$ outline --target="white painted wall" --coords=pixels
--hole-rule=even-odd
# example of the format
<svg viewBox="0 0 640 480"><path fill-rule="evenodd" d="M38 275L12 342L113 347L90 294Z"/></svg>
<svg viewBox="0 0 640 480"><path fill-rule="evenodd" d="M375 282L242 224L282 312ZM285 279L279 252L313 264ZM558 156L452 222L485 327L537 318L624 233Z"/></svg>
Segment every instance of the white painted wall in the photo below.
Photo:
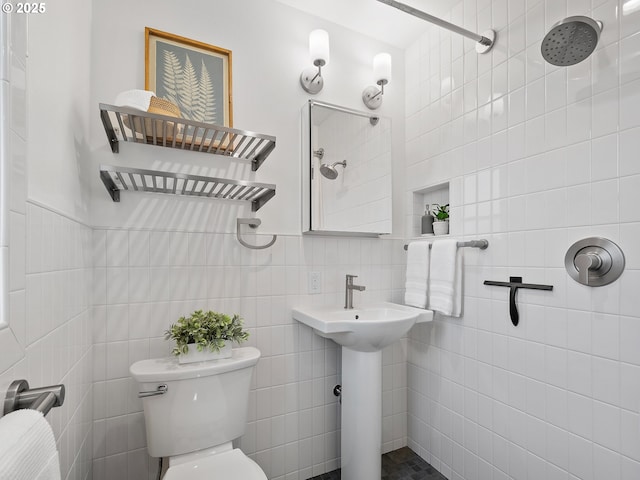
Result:
<svg viewBox="0 0 640 480"><path fill-rule="evenodd" d="M464 318L458 319L436 317L435 323L414 328L409 343L409 445L450 479L640 479L640 304L640 239L638 139L640 135L640 12L636 2L611 0L587 1L464 0L451 7L450 19L478 32L491 26L497 30L497 42L491 54L477 56L472 44L435 27L407 51L407 203L422 186L450 181L451 233L469 239L488 238L487 251L466 250ZM564 270L564 253L575 240L591 236L604 236L618 243L627 255L626 270L617 283L593 289L574 282ZM552 67L541 59L540 41L551 25L569 15L588 15L605 23L598 48L588 60L569 68ZM507 280L510 275L522 276L525 282L554 285L553 292L519 292L520 325L514 328L509 319L507 289L482 285L483 279Z"/></svg>
<svg viewBox="0 0 640 480"><path fill-rule="evenodd" d="M88 144L89 125L96 116L95 110L90 108L89 101L90 79L89 75L91 35L91 3L74 0L67 0L46 5L48 10L40 15L31 15L29 25L29 84L27 117L29 131L31 135L28 148L28 198L87 223L89 210L88 179L92 172Z"/></svg>
<svg viewBox="0 0 640 480"><path fill-rule="evenodd" d="M316 99L360 110L366 109L361 100L362 88L372 83L372 57L380 51L389 51L394 57L393 83L385 90L385 99L379 113L392 118L396 222L393 233L402 235L403 138L404 59L401 50L327 22L322 21L274 1L195 1L187 8L166 0L155 2L152 9L145 3L120 0L113 3L95 2L92 27L91 132L92 169L97 172L98 164L132 165L153 169L166 169L277 184L277 195L256 215L263 220L260 233L296 234L301 232L300 188L301 156L301 109L309 97L299 86L299 73L310 64L308 53L308 34L312 29L325 28L330 34L331 62L323 71L326 86ZM102 125L98 120L98 102L111 103L120 91L144 87L144 26L151 27L229 49L233 52L233 72L234 127L277 136L277 147L257 173L252 173L246 164L205 154L186 154L165 149L123 144L119 155L111 154ZM123 194L121 204L112 203L96 174L92 172L92 222L100 226L155 227L234 232L236 216L249 216L248 208L197 199L183 199Z"/></svg>

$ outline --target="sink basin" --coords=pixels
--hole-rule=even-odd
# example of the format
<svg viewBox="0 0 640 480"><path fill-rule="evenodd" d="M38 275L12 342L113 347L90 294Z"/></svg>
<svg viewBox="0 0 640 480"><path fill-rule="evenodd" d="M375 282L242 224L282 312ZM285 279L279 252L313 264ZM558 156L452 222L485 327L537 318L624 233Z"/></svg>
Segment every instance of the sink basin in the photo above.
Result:
<svg viewBox="0 0 640 480"><path fill-rule="evenodd" d="M331 339L343 347L362 352L372 352L381 350L399 339L407 333L415 323L419 323L431 321L434 312L387 302L382 302L360 308L346 309L339 307L302 307L293 309L293 318L310 327L320 336Z"/></svg>

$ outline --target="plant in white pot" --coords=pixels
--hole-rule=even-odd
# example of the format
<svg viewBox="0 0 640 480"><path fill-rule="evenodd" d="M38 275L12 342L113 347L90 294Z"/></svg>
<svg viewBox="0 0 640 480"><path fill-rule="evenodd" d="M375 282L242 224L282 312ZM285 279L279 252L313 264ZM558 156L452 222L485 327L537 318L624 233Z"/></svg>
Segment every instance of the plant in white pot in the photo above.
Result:
<svg viewBox="0 0 640 480"><path fill-rule="evenodd" d="M433 230L435 235L443 235L449 233L449 204L444 205L434 204L433 205L432 215L434 216Z"/></svg>
<svg viewBox="0 0 640 480"><path fill-rule="evenodd" d="M242 325L242 318L236 314L232 316L212 311L203 312L202 310L197 310L188 316L182 317L165 332L165 338L174 340L176 344L172 351L173 355L178 356L179 363L190 363L230 357L232 353L232 342L240 343L246 341L249 335Z"/></svg>

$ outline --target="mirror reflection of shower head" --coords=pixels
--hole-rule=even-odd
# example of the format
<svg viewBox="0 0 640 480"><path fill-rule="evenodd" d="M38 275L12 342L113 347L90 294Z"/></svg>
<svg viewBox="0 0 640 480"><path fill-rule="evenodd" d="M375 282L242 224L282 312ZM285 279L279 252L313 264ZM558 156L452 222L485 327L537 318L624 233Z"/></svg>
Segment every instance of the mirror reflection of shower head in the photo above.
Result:
<svg viewBox="0 0 640 480"><path fill-rule="evenodd" d="M313 156L318 158L321 161L323 159L325 151L324 152L324 148L320 148L316 150L313 150Z"/></svg>
<svg viewBox="0 0 640 480"><path fill-rule="evenodd" d="M335 166L342 165L345 169L347 166L347 161L343 160L342 162L335 162L333 165L323 164L320 167L320 171L323 176L328 179L333 180L338 177L338 172Z"/></svg>
<svg viewBox="0 0 640 480"><path fill-rule="evenodd" d="M603 26L602 22L596 21L588 17L582 16L571 16L555 24L543 39L541 47L541 52L543 57L548 63L558 66L572 66L588 58L595 49L597 45Z"/></svg>

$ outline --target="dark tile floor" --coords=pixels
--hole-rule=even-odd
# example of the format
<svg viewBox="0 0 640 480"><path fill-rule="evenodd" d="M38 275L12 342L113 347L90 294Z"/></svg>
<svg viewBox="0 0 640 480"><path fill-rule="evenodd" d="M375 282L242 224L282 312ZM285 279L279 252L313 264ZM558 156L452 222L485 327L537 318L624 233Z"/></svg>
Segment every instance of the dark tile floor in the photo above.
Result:
<svg viewBox="0 0 640 480"><path fill-rule="evenodd" d="M390 452L382 456L382 475L381 480L447 480L438 471L407 447ZM341 480L340 469L314 477L309 480Z"/></svg>

